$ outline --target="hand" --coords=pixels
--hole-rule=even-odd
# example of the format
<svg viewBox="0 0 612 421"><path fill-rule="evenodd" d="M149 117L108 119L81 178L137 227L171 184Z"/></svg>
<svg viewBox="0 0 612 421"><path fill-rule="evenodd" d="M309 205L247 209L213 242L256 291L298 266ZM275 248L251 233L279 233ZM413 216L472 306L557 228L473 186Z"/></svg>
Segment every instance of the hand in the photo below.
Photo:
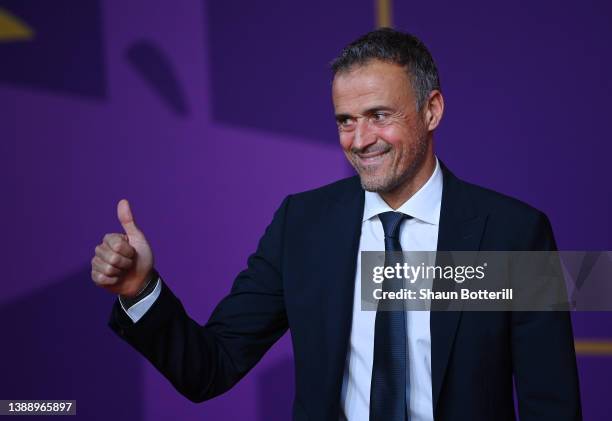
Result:
<svg viewBox="0 0 612 421"><path fill-rule="evenodd" d="M154 263L153 253L143 233L136 225L127 200L122 198L117 205L117 212L118 218L126 234L116 233L110 233L105 235L101 244L97 245L95 249L95 256L91 259L92 269L92 280L99 286L113 293L129 298L136 296L146 285L149 280Z"/></svg>

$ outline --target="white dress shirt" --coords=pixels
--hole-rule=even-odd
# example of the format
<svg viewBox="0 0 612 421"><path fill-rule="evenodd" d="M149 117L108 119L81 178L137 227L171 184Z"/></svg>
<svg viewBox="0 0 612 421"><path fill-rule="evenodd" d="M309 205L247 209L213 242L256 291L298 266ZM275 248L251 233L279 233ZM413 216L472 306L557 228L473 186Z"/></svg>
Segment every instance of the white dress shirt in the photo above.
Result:
<svg viewBox="0 0 612 421"><path fill-rule="evenodd" d="M361 252L357 260L351 334L344 374L341 397L342 418L351 421L368 420L371 377L373 361L375 322L376 311L361 311ZM413 421L433 421L431 371L431 354L430 315L429 311L406 311L408 356L408 385L406 393L409 419ZM395 211L410 215L413 219L405 220L400 228L400 243L403 251L436 251L442 192L442 174L436 157L436 166L432 175L423 187ZM377 193L365 192L365 200L359 251L384 251L384 232L378 214L392 210ZM131 319L135 323L144 315L157 299L161 290L161 283L158 278L154 291L128 309L123 308Z"/></svg>
<svg viewBox="0 0 612 421"><path fill-rule="evenodd" d="M375 323L376 311L361 311L361 252L357 259L351 333L341 393L342 420L346 419L352 421L369 419L369 405L374 345ZM408 372L406 397L408 405L408 418L412 421L433 421L431 370L430 311L406 311ZM442 190L442 175L437 158L435 170L425 185L395 211L414 217L401 223L399 238L403 251L435 251L437 246ZM377 193L365 192L365 200L359 251L385 251L383 226L377 214L393 210Z"/></svg>
<svg viewBox="0 0 612 421"><path fill-rule="evenodd" d="M161 290L161 280L158 278L156 282L156 286L152 292L137 302L127 309L124 306L120 299L119 301L122 308L127 314L134 323L135 323L144 315L157 299L160 294Z"/></svg>

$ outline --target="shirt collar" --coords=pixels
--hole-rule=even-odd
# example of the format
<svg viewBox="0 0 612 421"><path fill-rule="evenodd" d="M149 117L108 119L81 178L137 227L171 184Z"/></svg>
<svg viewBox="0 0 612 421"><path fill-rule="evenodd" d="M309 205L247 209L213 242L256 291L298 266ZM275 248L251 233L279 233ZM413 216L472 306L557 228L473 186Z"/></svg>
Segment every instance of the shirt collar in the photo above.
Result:
<svg viewBox="0 0 612 421"><path fill-rule="evenodd" d="M398 208L395 211L403 213L423 222L435 225L439 225L439 219L443 185L442 178L442 173L436 156L436 165L434 171L426 183L411 197ZM394 210L390 207L378 193L374 192L365 191L365 201L364 205L363 222L381 213Z"/></svg>

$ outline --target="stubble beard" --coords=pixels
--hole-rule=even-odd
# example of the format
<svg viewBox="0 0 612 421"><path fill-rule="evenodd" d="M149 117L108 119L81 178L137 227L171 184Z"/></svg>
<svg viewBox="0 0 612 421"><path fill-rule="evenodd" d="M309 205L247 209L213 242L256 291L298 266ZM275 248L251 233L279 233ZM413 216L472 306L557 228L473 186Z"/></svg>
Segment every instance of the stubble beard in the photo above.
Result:
<svg viewBox="0 0 612 421"><path fill-rule="evenodd" d="M420 138L414 148L409 152L413 157L408 167L400 173L396 172L395 154L398 152L393 149L388 153L392 154L391 159L391 165L384 174L376 176L367 174L368 170L358 164L358 159L351 154L349 160L359 175L362 187L366 191L381 193L390 193L407 183L411 181L422 167L426 159L428 144L426 136Z"/></svg>

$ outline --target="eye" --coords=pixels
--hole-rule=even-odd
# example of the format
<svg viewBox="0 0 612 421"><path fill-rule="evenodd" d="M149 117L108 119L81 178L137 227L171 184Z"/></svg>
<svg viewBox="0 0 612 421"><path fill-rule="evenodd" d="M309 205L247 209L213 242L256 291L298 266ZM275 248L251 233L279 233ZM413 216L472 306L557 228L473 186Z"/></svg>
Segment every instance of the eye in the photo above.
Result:
<svg viewBox="0 0 612 421"><path fill-rule="evenodd" d="M355 119L348 117L342 117L344 118L340 118L337 120L337 124L340 129L349 129L353 127L355 123Z"/></svg>
<svg viewBox="0 0 612 421"><path fill-rule="evenodd" d="M384 112L377 112L372 115L372 120L376 122L382 122L386 120L388 116L388 114Z"/></svg>

